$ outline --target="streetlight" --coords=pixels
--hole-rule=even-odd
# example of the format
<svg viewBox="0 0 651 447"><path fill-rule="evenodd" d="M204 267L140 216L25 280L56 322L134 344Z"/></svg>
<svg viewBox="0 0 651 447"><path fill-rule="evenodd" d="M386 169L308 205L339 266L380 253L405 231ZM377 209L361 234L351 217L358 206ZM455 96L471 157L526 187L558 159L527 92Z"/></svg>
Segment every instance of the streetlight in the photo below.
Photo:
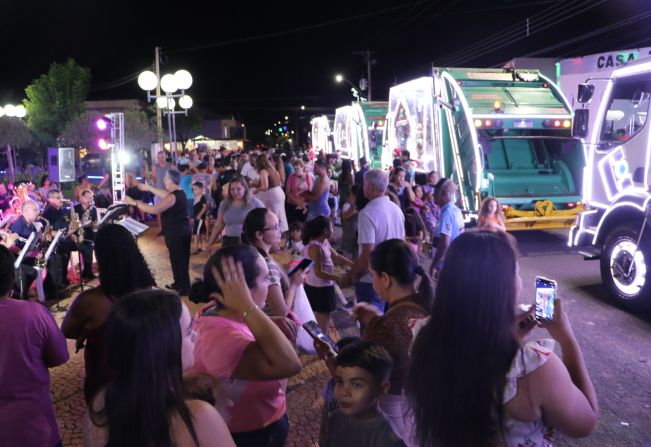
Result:
<svg viewBox="0 0 651 447"><path fill-rule="evenodd" d="M354 97L359 101L366 101L366 99L360 95L360 91L366 90L366 86L367 84L365 79L363 77L360 81L360 87L357 86L340 74L335 74L335 81L340 84L343 80L351 86L351 91Z"/></svg>
<svg viewBox="0 0 651 447"><path fill-rule="evenodd" d="M149 71L145 71L140 74L138 78L138 86L147 92L147 98L149 102L156 101L157 107L167 115L170 144L170 153L174 146L173 159L176 163L176 127L175 118L176 114L183 114L187 117L188 109L193 106L193 101L191 97L185 94L185 90L189 89L193 82L191 74L186 70L179 70L172 74L166 74L161 77L160 82L160 88L166 93L163 95L152 95L152 90L156 89L159 84L159 80L155 73ZM177 98L179 106L184 110L181 111L175 110L177 101L174 99Z"/></svg>
<svg viewBox="0 0 651 447"><path fill-rule="evenodd" d="M9 117L17 118L21 119L25 117L27 113L25 107L21 104L19 105L7 104L3 107L0 107L0 117L4 116ZM15 157L14 150L8 143L6 150L8 164L9 176L12 183L15 181Z"/></svg>

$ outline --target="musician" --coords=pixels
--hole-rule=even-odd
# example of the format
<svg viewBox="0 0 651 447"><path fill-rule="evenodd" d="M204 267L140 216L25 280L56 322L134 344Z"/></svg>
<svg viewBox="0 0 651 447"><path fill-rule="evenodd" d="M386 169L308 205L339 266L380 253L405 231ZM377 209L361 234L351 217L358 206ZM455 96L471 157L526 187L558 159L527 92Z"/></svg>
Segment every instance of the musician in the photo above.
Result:
<svg viewBox="0 0 651 447"><path fill-rule="evenodd" d="M57 271L52 273L56 285L60 288L67 286L69 282L67 279L67 269L71 251L79 251L83 259L83 266L82 277L88 280L96 278L92 271L93 250L91 246L86 244L78 244L78 230L73 233L68 232L65 237L61 239L56 249L56 253L61 259L61 265L57 267L53 266ZM42 216L49 221L53 230L69 230L70 216L69 211L63 207L63 197L61 191L57 189L52 189L48 191L48 202Z"/></svg>
<svg viewBox="0 0 651 447"><path fill-rule="evenodd" d="M81 202L81 196L83 192L87 190L91 190L92 186L91 183L86 174L83 174L77 177L77 184L75 188L74 196L76 201Z"/></svg>
<svg viewBox="0 0 651 447"><path fill-rule="evenodd" d="M10 232L15 234L21 238L28 239L32 233L37 232L34 223L38 217L40 210L38 206L34 201L29 200L22 203L21 214L10 226ZM36 278L37 272L33 267L35 258L26 256L20 266L16 285L21 287L19 289L21 299L28 299L28 291L31 285ZM17 238L12 246L8 247L13 255L18 255L24 247L25 242L18 239ZM46 288L48 297L54 297L51 283L47 282Z"/></svg>
<svg viewBox="0 0 651 447"><path fill-rule="evenodd" d="M94 239L94 234L93 227L97 224L98 220L97 210L94 205L94 193L89 189L85 189L80 194L79 198L80 202L73 207L78 216L83 227L83 243L89 245L92 247Z"/></svg>

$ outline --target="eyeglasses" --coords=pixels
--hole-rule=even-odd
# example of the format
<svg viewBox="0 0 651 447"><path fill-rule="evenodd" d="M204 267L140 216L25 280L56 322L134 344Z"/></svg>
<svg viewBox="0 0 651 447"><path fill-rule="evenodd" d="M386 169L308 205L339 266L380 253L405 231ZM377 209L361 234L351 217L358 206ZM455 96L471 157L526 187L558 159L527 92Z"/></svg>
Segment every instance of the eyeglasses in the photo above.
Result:
<svg viewBox="0 0 651 447"><path fill-rule="evenodd" d="M267 228L263 228L262 231L270 231L275 230L273 231L278 231L280 230L280 226L281 225L277 224L272 227Z"/></svg>

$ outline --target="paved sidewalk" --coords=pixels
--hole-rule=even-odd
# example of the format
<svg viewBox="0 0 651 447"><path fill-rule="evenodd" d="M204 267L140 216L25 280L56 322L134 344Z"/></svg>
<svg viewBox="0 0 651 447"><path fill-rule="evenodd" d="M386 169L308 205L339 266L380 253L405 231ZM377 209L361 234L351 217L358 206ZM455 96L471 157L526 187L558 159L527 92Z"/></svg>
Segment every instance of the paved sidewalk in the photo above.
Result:
<svg viewBox="0 0 651 447"><path fill-rule="evenodd" d="M328 377L328 373L323 363L317 357L301 355L303 370L297 375L289 380L287 399L288 414L290 419L290 431L287 446L292 447L318 446L318 435L322 404L321 391ZM82 446L81 429L80 422L85 412L86 407L83 396L83 386L84 370L83 351L75 353L74 341L68 341L70 360L65 364L51 370L53 396L56 415L60 425L63 446L68 447ZM172 282L168 255L162 237L155 237L156 229L151 229L139 238L138 244L155 276L157 284L161 287ZM356 327L347 317L343 309L332 315L335 327L331 328L330 335L335 341L339 339L341 334L350 335L355 333ZM193 280L202 276L207 254L204 252L191 258L191 276ZM77 294L61 301L59 309L53 302L46 302L60 325L65 314L65 310ZM191 311L199 307L192 303L188 303ZM352 288L344 291L347 296L352 295ZM90 285L97 285L96 280Z"/></svg>

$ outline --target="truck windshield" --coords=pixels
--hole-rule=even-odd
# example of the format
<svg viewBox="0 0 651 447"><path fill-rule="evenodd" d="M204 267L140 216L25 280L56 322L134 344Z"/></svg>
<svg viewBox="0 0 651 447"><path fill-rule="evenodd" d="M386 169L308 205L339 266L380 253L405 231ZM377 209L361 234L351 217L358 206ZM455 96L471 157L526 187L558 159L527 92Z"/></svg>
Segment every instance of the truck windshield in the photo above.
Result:
<svg viewBox="0 0 651 447"><path fill-rule="evenodd" d="M651 79L645 74L615 80L604 119L601 128L600 139L602 143L624 142L629 140L642 130L646 122L651 94Z"/></svg>

